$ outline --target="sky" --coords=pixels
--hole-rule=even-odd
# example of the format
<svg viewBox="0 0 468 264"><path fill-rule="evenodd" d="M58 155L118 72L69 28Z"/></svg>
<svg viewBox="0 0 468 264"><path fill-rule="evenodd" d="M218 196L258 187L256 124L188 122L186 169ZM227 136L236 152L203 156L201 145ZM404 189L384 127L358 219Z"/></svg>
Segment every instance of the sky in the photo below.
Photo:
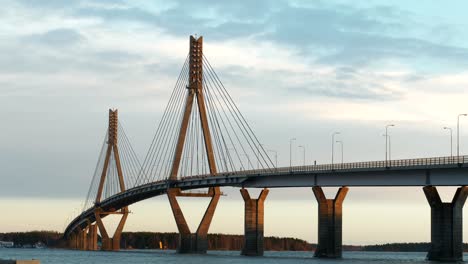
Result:
<svg viewBox="0 0 468 264"><path fill-rule="evenodd" d="M0 135L0 209L8 215L0 219L0 232L39 229L63 230L65 223L79 212L89 186L106 128L108 108L118 108L120 119L139 157L144 157L188 51L189 35L204 36L204 52L260 140L267 148L278 151L279 166L289 165L289 139L296 138L292 159L298 165L303 162L301 144L306 148L306 162L329 163L331 154L331 133L340 131L339 139L344 141L344 162L384 159L385 147L384 126L391 123L392 159L450 155L450 134L443 126L454 128L454 151L457 114L467 112L468 58L468 23L463 12L468 4L464 1L453 1L449 4L435 1L392 1L391 5L378 1L303 1L103 1L72 0L66 2L54 0L3 0L0 9L0 119L2 123ZM420 188L351 188L345 203L343 242L357 244L402 241L429 241L429 206ZM271 190L266 204L265 235L293 236L316 242L316 203L310 188L294 190ZM159 197L134 205L126 230L176 231L166 197ZM210 231L242 234L242 200L237 189L226 188ZM460 154L468 153L468 118L462 118L460 124ZM186 201L188 214L200 217L203 202ZM444 188L443 196L449 200L454 188ZM27 217L24 212L37 212L38 218Z"/></svg>

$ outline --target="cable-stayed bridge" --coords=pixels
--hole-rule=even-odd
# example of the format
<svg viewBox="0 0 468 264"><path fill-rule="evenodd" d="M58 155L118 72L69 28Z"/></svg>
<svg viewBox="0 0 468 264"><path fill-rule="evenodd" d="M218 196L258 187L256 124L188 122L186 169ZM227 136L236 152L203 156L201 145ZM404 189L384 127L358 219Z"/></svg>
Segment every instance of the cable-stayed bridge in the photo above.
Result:
<svg viewBox="0 0 468 264"><path fill-rule="evenodd" d="M431 248L428 254L428 260L462 260L462 209L468 194L468 157L464 156L314 165L276 168L263 147L211 65L203 53L203 38L190 37L190 49L144 161L139 161L118 118L117 110L109 110L109 125L83 210L66 228L65 233L70 248L86 250L98 250L98 232L101 236L102 250L119 250L121 234L129 212L128 206L140 201L160 195L167 195L180 235L178 253L207 253L207 234L221 194L220 188L224 186L239 187L245 202L245 227L243 255L263 255L263 205L270 188L289 187L311 187L319 205L319 219L318 246L314 256L333 258L342 257L342 205L349 186L422 186L431 208ZM212 199L195 233L190 230L177 200L180 196L191 197L208 197ZM452 202L446 203L442 202L435 186L459 186ZM112 214L122 215L114 235L111 239L102 218ZM340 187L335 198L331 199L325 197L322 187ZM264 188L258 198L250 198L248 188ZM190 192L196 189L208 190L203 192Z"/></svg>

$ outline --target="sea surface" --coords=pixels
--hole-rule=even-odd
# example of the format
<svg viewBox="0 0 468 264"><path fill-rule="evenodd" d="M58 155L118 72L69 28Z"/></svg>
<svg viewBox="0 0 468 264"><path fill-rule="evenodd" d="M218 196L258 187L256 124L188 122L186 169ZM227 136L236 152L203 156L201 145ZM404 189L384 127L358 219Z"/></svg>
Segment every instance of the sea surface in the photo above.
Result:
<svg viewBox="0 0 468 264"><path fill-rule="evenodd" d="M265 252L265 257L250 257L240 256L238 251L210 251L205 255L183 255L177 254L173 251L145 250L138 250L114 252L61 250L57 249L12 249L0 248L0 259L39 259L42 264L80 264L84 263L89 264L99 264L103 263L108 264L126 264L161 263L168 264L172 263L197 264L226 263L230 264L245 263L276 263L280 264L313 263L325 263L329 264L340 263L344 264L351 263L355 264L374 263L384 264L403 263L432 263L425 260L426 253L422 252L407 253L397 252L344 252L343 259L335 260L324 260L313 258L313 252ZM465 254L465 259L468 259L468 255Z"/></svg>

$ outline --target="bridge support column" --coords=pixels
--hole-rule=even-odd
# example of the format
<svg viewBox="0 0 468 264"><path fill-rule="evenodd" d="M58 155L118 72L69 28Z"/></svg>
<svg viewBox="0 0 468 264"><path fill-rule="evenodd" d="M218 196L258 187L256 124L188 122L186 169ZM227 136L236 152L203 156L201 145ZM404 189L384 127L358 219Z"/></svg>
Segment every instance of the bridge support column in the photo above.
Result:
<svg viewBox="0 0 468 264"><path fill-rule="evenodd" d="M71 233L68 239L68 248L71 249L76 249L78 248L77 243L78 245L78 238L76 233L74 232L72 233Z"/></svg>
<svg viewBox="0 0 468 264"><path fill-rule="evenodd" d="M248 256L263 256L264 250L264 202L269 192L269 189L263 189L259 195L258 199L252 199L249 194L247 189L242 188L240 191L245 203L244 230L244 243L243 248L241 254Z"/></svg>
<svg viewBox="0 0 468 264"><path fill-rule="evenodd" d="M77 231L76 236L76 244L74 249L79 250L81 249L81 238L82 240L81 232L79 231Z"/></svg>
<svg viewBox="0 0 468 264"><path fill-rule="evenodd" d="M179 243L177 251L179 253L191 253L206 254L208 247L208 242L207 235L215 210L221 194L219 187L212 187L208 193L208 194L183 193L178 189L168 189L167 194L179 232ZM211 197L211 200L200 223L196 233L191 233L177 200L176 196Z"/></svg>
<svg viewBox="0 0 468 264"><path fill-rule="evenodd" d="M120 212L113 212L111 213L107 212L103 212L99 208L95 213L96 219L96 223L99 229L101 236L102 243L101 250L108 251L120 251L120 245L121 235L126 221L128 216L128 207L123 207ZM122 214L122 217L116 229L112 238L109 236L107 231L102 220L102 215L108 215L110 214ZM97 236L96 239L97 242Z"/></svg>
<svg viewBox="0 0 468 264"><path fill-rule="evenodd" d="M97 225L95 224L90 224L88 230L89 230L88 233L87 237L88 241L87 243L88 245L87 250L92 251L96 251L97 249Z"/></svg>
<svg viewBox="0 0 468 264"><path fill-rule="evenodd" d="M444 203L441 199L436 188L432 186L425 186L423 190L431 208L431 246L427 256L427 260L446 261L462 261L463 259L462 218L463 213L462 209L468 196L468 186L464 186L457 189L452 201Z"/></svg>
<svg viewBox="0 0 468 264"><path fill-rule="evenodd" d="M87 250L87 228L84 229L79 231L79 244L78 249L81 250Z"/></svg>
<svg viewBox="0 0 468 264"><path fill-rule="evenodd" d="M321 187L312 187L315 196L318 202L318 244L314 256L320 258L342 258L342 205L348 191L348 187L341 187L338 191L334 199L327 199Z"/></svg>
<svg viewBox="0 0 468 264"><path fill-rule="evenodd" d="M81 229L77 231L73 234L74 236L74 244L72 248L75 249L79 250L83 250L85 249L84 247L86 243L84 240L85 240L86 236L86 230L81 230Z"/></svg>

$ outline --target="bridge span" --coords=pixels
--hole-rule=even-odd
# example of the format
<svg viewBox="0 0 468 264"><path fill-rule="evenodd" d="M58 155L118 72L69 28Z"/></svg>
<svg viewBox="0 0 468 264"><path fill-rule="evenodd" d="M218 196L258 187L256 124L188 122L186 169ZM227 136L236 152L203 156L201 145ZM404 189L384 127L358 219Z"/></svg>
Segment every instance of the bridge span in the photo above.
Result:
<svg viewBox="0 0 468 264"><path fill-rule="evenodd" d="M442 208L447 203L442 203L437 196L435 186L463 186L468 185L468 155L458 157L440 157L383 161L364 162L302 166L275 168L270 171L260 170L239 171L214 175L199 175L188 177L173 181L169 180L158 181L131 188L108 198L85 211L71 222L64 233L67 237L77 230L84 230L91 223L96 221L94 213L97 207L105 211L117 211L143 200L162 195L166 195L169 189L179 189L183 191L197 189L215 187L264 188L314 187L316 192L322 187L378 187L415 186L426 187L431 204L436 200ZM440 223L434 218L432 225ZM446 234L449 230L443 229L441 233ZM438 210L433 208L433 214L437 214ZM461 226L457 235L462 235ZM453 202L448 204L454 206ZM464 189L464 194L468 191Z"/></svg>
<svg viewBox="0 0 468 264"><path fill-rule="evenodd" d="M314 256L326 258L340 258L342 254L342 207L349 187L402 186L422 186L431 209L431 248L427 256L429 260L452 261L462 260L462 209L468 194L468 156L441 157L300 166L276 168L242 115L202 52L202 38L191 38L189 53L147 155L141 165L118 119L117 110L109 110L109 124L106 138L103 144L83 212L70 222L64 233L71 249L98 250L98 232L102 240L101 250L119 250L121 234L128 216L129 206L140 201L161 195L167 195L180 235L178 253L207 253L207 235L221 192L220 187L238 187L245 202L243 255L263 256L264 202L271 188L311 187L318 203L318 245ZM196 197L208 197L212 199L195 233L191 233L177 200L179 196ZM109 235L101 218L117 213L122 216L113 238ZM442 202L435 186L459 186L451 202ZM340 187L334 198L326 198L322 187ZM258 198L251 198L247 188L263 188ZM254 170L243 169L252 166L251 156L260 169ZM209 191L201 193L186 192L190 190L205 188Z"/></svg>

